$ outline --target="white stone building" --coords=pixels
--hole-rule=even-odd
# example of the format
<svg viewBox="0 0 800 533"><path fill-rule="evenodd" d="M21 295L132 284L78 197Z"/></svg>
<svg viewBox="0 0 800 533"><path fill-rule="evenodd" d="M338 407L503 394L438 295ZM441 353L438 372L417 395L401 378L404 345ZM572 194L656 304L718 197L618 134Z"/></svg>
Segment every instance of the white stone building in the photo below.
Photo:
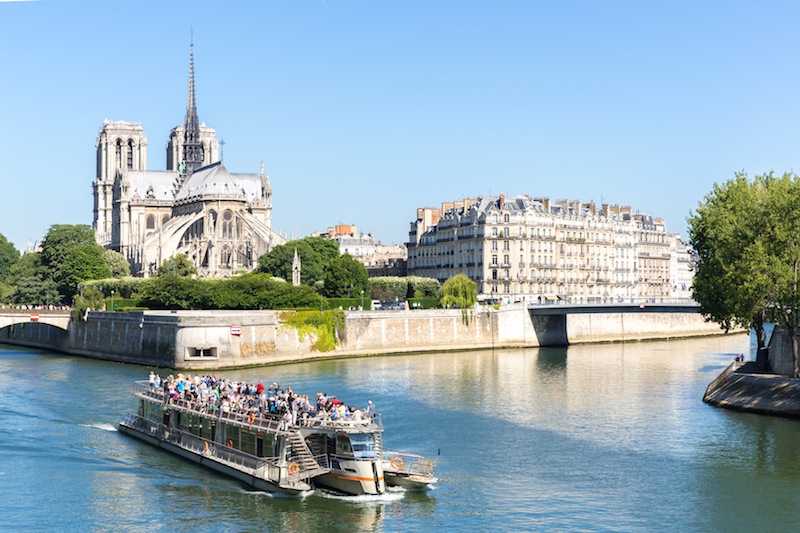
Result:
<svg viewBox="0 0 800 533"><path fill-rule="evenodd" d="M560 200L551 203L550 199L525 196L510 198L500 197L469 198L461 201L443 204L441 208L420 208L410 230L408 248L408 274L435 278L442 282L459 273L464 273L477 283L480 300L543 302L566 301L576 303L629 302L665 302L671 299L671 242L662 219L634 212L631 207Z"/></svg>
<svg viewBox="0 0 800 533"><path fill-rule="evenodd" d="M166 171L147 170L147 140L142 125L123 121L103 121L96 144L96 177L93 183L94 209L93 224L99 244L122 253L128 258L133 275L151 276L167 258L185 253L203 276L227 276L241 270L251 270L257 267L257 258L285 240L271 229L272 194L269 179L262 166L260 173L230 173L222 163L215 130L199 122L195 102L193 53L190 52L189 89L185 123L171 130L166 148Z"/></svg>

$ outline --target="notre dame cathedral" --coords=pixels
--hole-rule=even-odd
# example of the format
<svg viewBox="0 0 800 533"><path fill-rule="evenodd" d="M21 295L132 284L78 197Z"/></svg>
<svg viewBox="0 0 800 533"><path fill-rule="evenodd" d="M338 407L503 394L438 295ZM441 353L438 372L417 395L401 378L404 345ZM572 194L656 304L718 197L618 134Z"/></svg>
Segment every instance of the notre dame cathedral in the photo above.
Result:
<svg viewBox="0 0 800 533"><path fill-rule="evenodd" d="M219 144L214 129L199 123L195 103L193 46L190 53L188 102L184 124L171 129L166 150L166 171L147 170L147 141L141 124L104 120L96 144L96 178L93 184L94 206L93 224L99 244L122 253L129 261L133 275L151 276L166 259L184 253L196 267L200 276L228 276L238 271L255 269L259 256L286 240L272 230L271 218L272 200L270 183L262 164L261 173L230 173L220 159Z"/></svg>

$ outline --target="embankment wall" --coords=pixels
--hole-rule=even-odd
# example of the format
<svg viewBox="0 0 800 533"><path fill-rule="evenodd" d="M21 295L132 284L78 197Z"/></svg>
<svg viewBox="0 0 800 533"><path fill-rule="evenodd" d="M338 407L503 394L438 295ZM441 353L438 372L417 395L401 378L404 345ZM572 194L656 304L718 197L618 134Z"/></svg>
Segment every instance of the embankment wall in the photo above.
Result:
<svg viewBox="0 0 800 533"><path fill-rule="evenodd" d="M346 326L340 333L340 346L334 351L321 353L312 350L313 338L300 338L296 329L281 324L279 311L224 311L134 312L122 313L90 312L86 321L72 322L68 332L48 327L51 331L39 331L32 324L3 330L8 334L0 341L49 348L94 358L182 369L231 368L321 358L395 353L518 347L561 346L580 343L629 341L720 334L721 330L714 324L706 323L698 313L610 313L533 315L522 304L470 311L466 317L460 310L370 311L347 311Z"/></svg>

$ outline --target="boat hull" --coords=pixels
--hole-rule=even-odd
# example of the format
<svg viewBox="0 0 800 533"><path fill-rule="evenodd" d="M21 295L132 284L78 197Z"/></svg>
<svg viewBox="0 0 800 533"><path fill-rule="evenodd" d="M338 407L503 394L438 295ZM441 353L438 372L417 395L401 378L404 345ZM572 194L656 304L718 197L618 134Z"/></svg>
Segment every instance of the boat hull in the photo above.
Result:
<svg viewBox="0 0 800 533"><path fill-rule="evenodd" d="M385 492L384 474L379 462L339 460L340 468L333 468L330 472L312 479L315 485L351 495L379 495Z"/></svg>
<svg viewBox="0 0 800 533"><path fill-rule="evenodd" d="M166 451L211 470L237 480L249 488L262 491L296 495L311 489L309 485L299 482L296 487L290 487L280 486L275 483L229 466L215 459L213 455L195 452L148 434L142 432L122 422L118 425L119 432Z"/></svg>

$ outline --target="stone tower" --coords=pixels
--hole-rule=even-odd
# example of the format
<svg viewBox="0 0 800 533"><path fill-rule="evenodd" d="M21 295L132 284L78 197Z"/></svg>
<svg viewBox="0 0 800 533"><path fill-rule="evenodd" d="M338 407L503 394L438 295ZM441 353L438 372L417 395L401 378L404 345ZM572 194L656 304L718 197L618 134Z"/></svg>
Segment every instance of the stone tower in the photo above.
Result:
<svg viewBox="0 0 800 533"><path fill-rule="evenodd" d="M131 170L142 170L147 168L147 141L141 125L123 121L111 122L105 119L96 141L96 177L92 185L94 198L93 225L98 243L104 246L111 244L113 217L113 184L118 175Z"/></svg>

